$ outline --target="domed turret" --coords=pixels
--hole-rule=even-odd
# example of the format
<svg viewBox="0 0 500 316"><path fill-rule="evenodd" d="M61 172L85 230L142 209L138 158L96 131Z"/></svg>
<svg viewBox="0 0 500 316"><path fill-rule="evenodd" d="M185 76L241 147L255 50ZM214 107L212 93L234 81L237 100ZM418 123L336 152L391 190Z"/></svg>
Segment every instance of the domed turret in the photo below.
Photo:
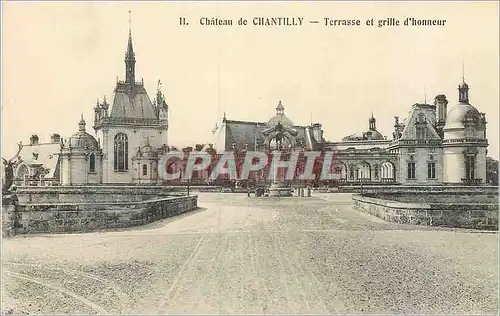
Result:
<svg viewBox="0 0 500 316"><path fill-rule="evenodd" d="M446 117L446 122L443 129L444 133L443 146L445 149L443 156L443 183L460 183L477 184L483 182L486 176L486 149L488 145L486 138L486 131L485 127L486 123L484 114L480 113L469 101L469 87L462 76L462 82L458 85L459 97L458 104L451 108Z"/></svg>
<svg viewBox="0 0 500 316"><path fill-rule="evenodd" d="M98 141L90 134L86 132L86 123L82 115L78 125L78 131L71 136L66 142L61 143L60 162L60 170L64 170L60 174L60 181L61 185L84 185L89 184L102 183L101 175L102 157L102 152Z"/></svg>
<svg viewBox="0 0 500 316"><path fill-rule="evenodd" d="M99 146L97 140L90 134L86 132L86 123L82 114L79 124L79 131L74 134L70 137L69 142L71 149L97 149Z"/></svg>
<svg viewBox="0 0 500 316"><path fill-rule="evenodd" d="M276 108L276 115L271 118L268 122L268 126L270 127L275 126L279 123L280 123L284 126L292 126L294 125L292 121L284 114L284 107L281 101L279 101L279 103Z"/></svg>
<svg viewBox="0 0 500 316"><path fill-rule="evenodd" d="M371 140L384 140L385 138L380 132L376 130L376 120L373 114L373 112L371 116L369 119L369 127L368 131L361 133L357 133L349 135L343 138L342 141L350 141Z"/></svg>
<svg viewBox="0 0 500 316"><path fill-rule="evenodd" d="M480 122L482 117L480 113L474 106L469 103L469 87L467 83L462 78L462 82L458 85L459 95L459 100L458 104L451 108L446 117L446 122L443 130L457 129L461 129L465 128L464 123L466 118L470 118L476 120Z"/></svg>
<svg viewBox="0 0 500 316"><path fill-rule="evenodd" d="M464 122L466 117L471 117L481 119L481 115L479 111L473 106L469 104L459 103L455 106L448 112L446 122L444 129L446 130L453 129L457 129L464 128Z"/></svg>

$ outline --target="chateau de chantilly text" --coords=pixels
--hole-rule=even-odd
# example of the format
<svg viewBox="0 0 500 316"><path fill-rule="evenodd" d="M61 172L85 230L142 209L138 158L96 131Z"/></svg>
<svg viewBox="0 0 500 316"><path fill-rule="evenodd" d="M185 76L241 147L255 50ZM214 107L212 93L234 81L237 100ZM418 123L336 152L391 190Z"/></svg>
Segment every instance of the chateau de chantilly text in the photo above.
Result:
<svg viewBox="0 0 500 316"><path fill-rule="evenodd" d="M230 18L207 16L196 18L179 17L179 24L183 26L187 26L192 24L209 27L229 27L233 26L240 27L303 27L310 24L328 27L339 27L343 28L362 27L384 28L391 27L444 27L447 23L447 19L414 17L401 17L403 18L391 17L377 18L371 17L364 19L351 19L353 18L342 19L334 17L310 18L299 16L262 16Z"/></svg>

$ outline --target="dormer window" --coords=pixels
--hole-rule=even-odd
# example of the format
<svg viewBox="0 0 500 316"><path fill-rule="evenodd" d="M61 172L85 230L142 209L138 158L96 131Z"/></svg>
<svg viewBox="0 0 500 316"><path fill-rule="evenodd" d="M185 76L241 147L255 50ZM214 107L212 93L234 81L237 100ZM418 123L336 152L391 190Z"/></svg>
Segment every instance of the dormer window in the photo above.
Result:
<svg viewBox="0 0 500 316"><path fill-rule="evenodd" d="M416 127L416 138L419 139L426 139L427 137L427 128L426 126L427 122L424 113L419 113L418 115L415 123Z"/></svg>
<svg viewBox="0 0 500 316"><path fill-rule="evenodd" d="M424 113L419 113L417 119L417 123L426 123L426 121Z"/></svg>
<svg viewBox="0 0 500 316"><path fill-rule="evenodd" d="M465 129L465 137L468 138L474 138L477 128L477 121L475 117L471 115L467 115L469 116L466 116L463 122Z"/></svg>

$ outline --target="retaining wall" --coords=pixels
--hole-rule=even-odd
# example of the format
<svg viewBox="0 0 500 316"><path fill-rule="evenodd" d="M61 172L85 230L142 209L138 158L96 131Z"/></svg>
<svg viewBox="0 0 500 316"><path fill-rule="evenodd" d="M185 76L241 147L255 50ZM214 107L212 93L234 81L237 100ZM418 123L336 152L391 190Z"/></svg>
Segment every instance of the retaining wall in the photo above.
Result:
<svg viewBox="0 0 500 316"><path fill-rule="evenodd" d="M182 197L170 197L154 200L136 202L88 203L70 204L72 203L22 204L16 206L15 218L12 218L15 234L89 231L105 229L131 227L146 224L161 219L177 215L197 209L197 196L186 196Z"/></svg>
<svg viewBox="0 0 500 316"><path fill-rule="evenodd" d="M405 202L382 199L373 197L354 195L353 197L355 209L378 217L391 222L409 224L452 227L463 228L498 230L498 203L487 203L480 201L475 201L474 197L468 196L468 202L459 202L461 201L441 203L434 201L426 202Z"/></svg>
<svg viewBox="0 0 500 316"><path fill-rule="evenodd" d="M68 232L77 232L137 226L197 209L197 195L188 196L174 189L162 187L131 186L107 187L109 186L62 187L22 187L17 190L17 194L2 200L2 226L3 237L18 234Z"/></svg>

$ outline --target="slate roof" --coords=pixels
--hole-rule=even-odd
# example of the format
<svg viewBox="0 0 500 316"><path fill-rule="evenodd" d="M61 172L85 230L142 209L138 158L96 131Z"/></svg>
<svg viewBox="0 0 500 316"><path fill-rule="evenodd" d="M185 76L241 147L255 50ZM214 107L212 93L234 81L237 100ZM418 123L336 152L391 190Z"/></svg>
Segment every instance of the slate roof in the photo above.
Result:
<svg viewBox="0 0 500 316"><path fill-rule="evenodd" d="M236 120L225 120L221 127L222 138L219 138L224 144L218 144L218 148L224 147L224 150L231 150L234 141L237 150L244 149L246 144L248 144L248 150L255 150L255 140L259 138L263 138L262 133L265 129L269 128L268 124L263 122L238 121ZM312 137L307 134L307 127L303 126L291 126L299 132L296 138L303 138L306 142L307 148L312 148Z"/></svg>
<svg viewBox="0 0 500 316"><path fill-rule="evenodd" d="M44 177L49 178L59 178L59 161L60 143L41 143L36 145L23 145L19 155L20 161L30 166L42 166L47 169L49 169L49 173ZM17 171L16 169L14 174L15 176Z"/></svg>
<svg viewBox="0 0 500 316"><path fill-rule="evenodd" d="M427 104L415 104L410 111L408 116L407 121L401 135L400 140L412 140L416 139L415 132L415 123L419 114L423 114L427 121L426 127L428 132L427 138L436 140L441 139L435 125L431 124L435 119L435 106Z"/></svg>
<svg viewBox="0 0 500 316"><path fill-rule="evenodd" d="M158 119L157 111L150 99L144 86L140 83L132 83L118 82L114 92L114 98L110 115L111 118L125 118L148 119Z"/></svg>

